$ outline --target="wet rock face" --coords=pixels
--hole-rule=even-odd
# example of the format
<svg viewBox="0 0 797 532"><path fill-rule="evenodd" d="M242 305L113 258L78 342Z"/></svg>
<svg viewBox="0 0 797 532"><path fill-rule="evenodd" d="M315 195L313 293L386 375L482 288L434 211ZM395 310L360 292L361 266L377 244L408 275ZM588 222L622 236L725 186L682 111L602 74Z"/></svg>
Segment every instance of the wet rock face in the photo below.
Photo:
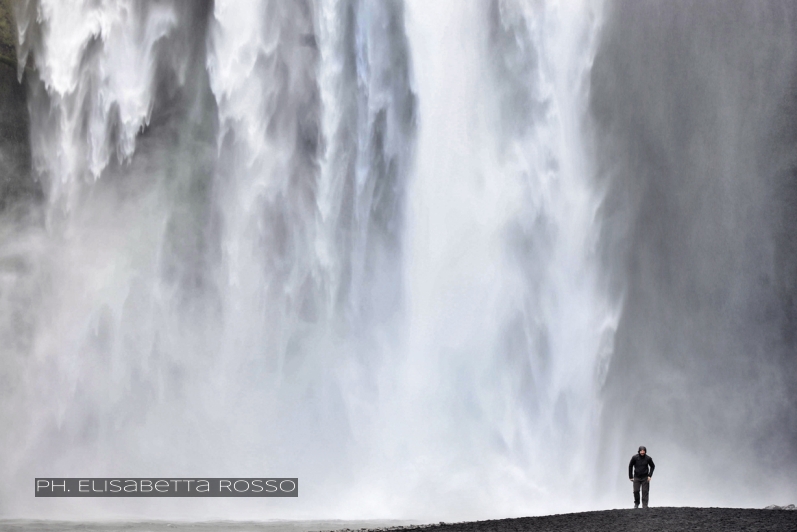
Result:
<svg viewBox="0 0 797 532"><path fill-rule="evenodd" d="M16 56L14 44L16 30L9 6L9 0L0 0L0 62L9 66L16 67Z"/></svg>
<svg viewBox="0 0 797 532"><path fill-rule="evenodd" d="M28 120L24 87L16 81L16 69L2 62L0 68L0 211L4 211L12 204L22 199L33 199L40 196L40 190L31 176L31 164L29 142Z"/></svg>
<svg viewBox="0 0 797 532"><path fill-rule="evenodd" d="M29 124L24 85L18 81L16 57L14 45L16 31L7 0L1 0L0 5L0 212L4 212L12 206L22 200L35 200L41 198L41 189L33 179L31 173L31 157L29 141Z"/></svg>

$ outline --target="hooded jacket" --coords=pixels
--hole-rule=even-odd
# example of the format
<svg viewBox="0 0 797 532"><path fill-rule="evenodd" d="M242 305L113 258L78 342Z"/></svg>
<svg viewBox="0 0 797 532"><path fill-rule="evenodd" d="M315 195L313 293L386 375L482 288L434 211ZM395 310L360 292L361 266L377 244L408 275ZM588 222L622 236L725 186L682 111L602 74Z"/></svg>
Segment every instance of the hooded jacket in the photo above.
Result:
<svg viewBox="0 0 797 532"><path fill-rule="evenodd" d="M645 479L652 476L655 466L655 465L651 457L647 454L643 455L637 454L631 458L629 465L629 479Z"/></svg>

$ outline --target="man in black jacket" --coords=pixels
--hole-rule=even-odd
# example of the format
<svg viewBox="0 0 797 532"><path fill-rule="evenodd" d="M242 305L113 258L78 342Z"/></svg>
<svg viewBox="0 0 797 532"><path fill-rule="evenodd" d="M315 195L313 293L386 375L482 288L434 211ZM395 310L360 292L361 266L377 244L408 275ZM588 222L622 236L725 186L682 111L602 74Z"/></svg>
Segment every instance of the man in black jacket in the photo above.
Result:
<svg viewBox="0 0 797 532"><path fill-rule="evenodd" d="M651 457L647 455L645 446L640 446L637 455L632 457L628 467L629 475L629 479L633 482L634 508L638 508L640 500L640 487L642 492L642 500L643 508L648 508L649 490L650 481L654 470L655 465Z"/></svg>

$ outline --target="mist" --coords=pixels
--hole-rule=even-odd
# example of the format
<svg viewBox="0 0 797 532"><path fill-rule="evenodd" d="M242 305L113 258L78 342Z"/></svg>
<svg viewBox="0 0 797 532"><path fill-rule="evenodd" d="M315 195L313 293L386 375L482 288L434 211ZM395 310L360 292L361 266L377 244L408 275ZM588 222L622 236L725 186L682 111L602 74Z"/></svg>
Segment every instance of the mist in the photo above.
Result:
<svg viewBox="0 0 797 532"><path fill-rule="evenodd" d="M673 469L657 477L657 487L671 504L762 506L764 501L794 498L795 402L795 182L795 11L789 3L631 2L612 4L592 72L591 110L602 183L609 189L603 208L607 252L602 255L625 299L604 392L603 447L608 472L622 465L610 459L616 448L657 444L650 454ZM704 490L701 479L722 478L721 484Z"/></svg>

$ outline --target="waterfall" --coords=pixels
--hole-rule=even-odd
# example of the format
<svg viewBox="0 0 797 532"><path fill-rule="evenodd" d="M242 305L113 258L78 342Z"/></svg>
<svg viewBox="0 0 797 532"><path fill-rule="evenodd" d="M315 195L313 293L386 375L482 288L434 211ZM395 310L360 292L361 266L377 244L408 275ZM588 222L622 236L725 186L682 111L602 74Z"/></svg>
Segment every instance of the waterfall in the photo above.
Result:
<svg viewBox="0 0 797 532"><path fill-rule="evenodd" d="M722 347L741 339L725 324L717 344L705 344L691 321L718 329L724 312L747 316L749 342L773 347L773 355L742 356L714 387L700 420L712 419L742 386L758 400L745 420L769 408L768 428L790 416L793 345L775 330L789 327L792 261L784 228L795 227L788 206L767 218L771 191L788 181L789 148L718 186L710 175L733 175L748 157L762 162L771 145L789 146L782 130L771 143L721 142L716 120L736 132L746 116L760 133L779 115L797 59L786 24L762 7L748 29L729 31L720 23L691 27L661 3L629 10L611 1L495 0L482 2L329 0L180 2L23 0L17 3L19 78L27 88L33 172L45 199L28 202L23 220L0 212L0 385L0 462L9 479L24 486L34 477L300 477L300 498L267 501L176 499L165 505L145 499L52 500L46 508L10 488L0 487L0 516L95 518L126 516L243 519L400 518L462 520L583 510L627 503L624 465L640 442L665 459L660 471L684 471L696 444L710 441L687 417ZM722 459L743 458L742 476L760 466L752 451L793 448L788 430L756 444L752 430L739 423L712 433L742 438L744 450L721 446ZM725 84L748 62L783 73L748 93ZM709 505L733 499L689 479L690 495ZM730 260L746 248L780 266ZM670 40L645 17L655 11L679 38ZM715 35L729 35L736 57L716 49ZM731 207L704 198L705 189L727 192ZM772 29L773 40L746 47L759 28ZM745 380L743 369L764 359L758 380ZM671 213L679 214L684 226L659 233ZM728 164L708 162L701 155L720 148ZM648 383L667 401L657 406L641 383ZM682 503L672 480L662 499ZM666 308L654 326L646 320L660 302ZM677 57L696 79L678 77ZM706 260L713 244L726 263ZM721 285L734 286L730 300L722 300ZM759 170L767 185L745 179ZM744 314L760 303L770 310Z"/></svg>
<svg viewBox="0 0 797 532"><path fill-rule="evenodd" d="M501 494L492 503L504 515L514 513L531 500L544 501L551 509L560 507L551 494L592 483L590 461L597 438L599 372L609 351L616 306L605 289L596 253L600 226L595 215L602 198L596 188L583 126L589 88L589 75L600 12L591 5L496 3L486 4L412 4L408 19L419 107L418 155L407 201L406 345L402 363L404 388L409 400L396 405L410 430L412 449L400 463L420 461L416 475L440 493L458 492L458 486L483 484L486 492ZM481 489L457 496L461 512L479 506L485 494Z"/></svg>

